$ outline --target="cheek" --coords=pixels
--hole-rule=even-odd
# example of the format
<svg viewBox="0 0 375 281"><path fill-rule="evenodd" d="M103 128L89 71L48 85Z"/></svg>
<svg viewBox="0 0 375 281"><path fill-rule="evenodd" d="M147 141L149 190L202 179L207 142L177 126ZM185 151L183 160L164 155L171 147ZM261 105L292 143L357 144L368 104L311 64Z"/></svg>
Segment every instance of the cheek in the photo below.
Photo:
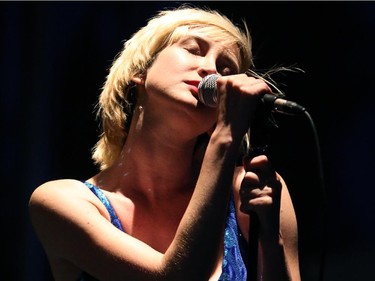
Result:
<svg viewBox="0 0 375 281"><path fill-rule="evenodd" d="M153 67L162 73L168 72L173 74L174 73L188 69L194 64L192 58L187 55L186 51L180 48L174 47L170 47L165 49L159 54L154 63Z"/></svg>
<svg viewBox="0 0 375 281"><path fill-rule="evenodd" d="M159 89L165 89L179 82L182 78L185 72L191 69L193 65L192 59L187 56L182 49L178 48L170 47L165 49L161 52L159 54L147 72L147 76L146 83L153 88L156 87Z"/></svg>

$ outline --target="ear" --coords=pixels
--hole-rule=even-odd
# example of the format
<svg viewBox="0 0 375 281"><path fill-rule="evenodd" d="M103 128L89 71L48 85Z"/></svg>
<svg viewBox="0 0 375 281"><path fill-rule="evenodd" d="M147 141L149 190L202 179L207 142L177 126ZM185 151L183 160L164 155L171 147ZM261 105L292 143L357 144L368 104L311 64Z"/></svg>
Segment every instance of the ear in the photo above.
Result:
<svg viewBox="0 0 375 281"><path fill-rule="evenodd" d="M137 74L131 78L132 83L133 82L137 85L144 85L145 83L145 75L143 74Z"/></svg>

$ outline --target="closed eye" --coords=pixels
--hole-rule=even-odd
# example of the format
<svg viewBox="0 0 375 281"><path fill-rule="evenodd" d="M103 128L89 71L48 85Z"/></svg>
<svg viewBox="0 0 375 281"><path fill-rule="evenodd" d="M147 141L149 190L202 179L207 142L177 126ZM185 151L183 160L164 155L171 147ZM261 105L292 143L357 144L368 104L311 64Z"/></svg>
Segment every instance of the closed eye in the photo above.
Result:
<svg viewBox="0 0 375 281"><path fill-rule="evenodd" d="M181 42L181 44L182 48L186 50L191 54L199 56L204 56L207 49L207 46L206 46L204 41L200 40L198 39L200 38L192 37L187 37L186 39Z"/></svg>
<svg viewBox="0 0 375 281"><path fill-rule="evenodd" d="M224 67L226 68L218 69L218 72L223 76L227 76L233 74L233 71L228 67Z"/></svg>
<svg viewBox="0 0 375 281"><path fill-rule="evenodd" d="M202 57L206 55L210 47L210 43L204 39L198 36L186 36L180 40L179 45L185 50L189 53L195 56L200 56ZM218 56L216 66L218 74L219 72L223 76L235 74L239 72L238 66L236 62L235 57L230 51L225 50Z"/></svg>
<svg viewBox="0 0 375 281"><path fill-rule="evenodd" d="M238 73L237 67L233 64L229 61L225 61L224 63L220 63L217 65L217 69L218 73L219 73L223 76L232 75Z"/></svg>
<svg viewBox="0 0 375 281"><path fill-rule="evenodd" d="M198 56L202 55L202 53L199 47L200 46L195 45L197 46L188 46L183 49L187 50L190 53L194 55L200 55Z"/></svg>

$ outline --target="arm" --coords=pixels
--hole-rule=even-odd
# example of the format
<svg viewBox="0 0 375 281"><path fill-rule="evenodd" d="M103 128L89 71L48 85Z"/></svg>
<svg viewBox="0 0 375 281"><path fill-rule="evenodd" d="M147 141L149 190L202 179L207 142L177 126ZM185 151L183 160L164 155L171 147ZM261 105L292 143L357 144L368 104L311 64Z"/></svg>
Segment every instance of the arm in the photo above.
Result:
<svg viewBox="0 0 375 281"><path fill-rule="evenodd" d="M110 223L106 210L99 200L80 182L68 180L49 182L36 189L30 200L30 213L33 224L53 266L62 260L78 269L85 271L100 280L167 280L207 280L212 273L222 236L226 212L226 207L229 195L233 172L236 153L236 149L231 148L214 133L208 146L200 175L191 201L179 226L174 240L164 254L156 251L141 241L124 233L117 229ZM77 276L64 280L74 280Z"/></svg>
<svg viewBox="0 0 375 281"><path fill-rule="evenodd" d="M259 253L259 272L263 275L263 280L286 280L299 281L300 277L298 253L298 241L297 222L291 198L287 187L281 176L274 172L268 161L267 157L263 156L259 156L251 160L247 159L244 167L238 167L236 171L234 180L235 194L237 201L237 210L238 218L241 230L248 240L249 228L249 214L250 210L254 210L257 214L260 221L259 240L260 244Z"/></svg>
<svg viewBox="0 0 375 281"><path fill-rule="evenodd" d="M254 108L259 94L269 89L265 82L242 75L222 77L217 80L218 91L220 92L216 126L210 138L202 164L201 170L192 197L171 244L164 254L156 251L141 241L124 233L113 227L103 206L81 183L73 181L60 181L47 183L36 189L30 200L30 212L33 224L52 264L57 264L61 260L66 261L74 267L87 272L101 280L164 280L207 280L212 273L214 261L216 260L224 226L229 195L239 145L251 121L248 111Z"/></svg>

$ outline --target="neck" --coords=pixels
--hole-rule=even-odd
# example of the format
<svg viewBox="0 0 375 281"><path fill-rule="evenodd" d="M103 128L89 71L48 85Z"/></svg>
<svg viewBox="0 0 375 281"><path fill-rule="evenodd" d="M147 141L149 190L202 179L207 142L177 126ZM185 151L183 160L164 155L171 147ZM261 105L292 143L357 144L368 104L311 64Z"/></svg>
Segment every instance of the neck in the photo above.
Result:
<svg viewBox="0 0 375 281"><path fill-rule="evenodd" d="M113 165L98 175L95 181L102 184L106 188L123 192L135 192L145 194L152 200L160 199L167 200L175 195L192 191L195 185L196 175L200 165L200 161L195 159L196 154L195 149L196 138L190 138L184 137L184 134L180 134L181 130L174 133L170 128L158 128L154 122L148 127L141 114L132 125L131 129L118 161Z"/></svg>

